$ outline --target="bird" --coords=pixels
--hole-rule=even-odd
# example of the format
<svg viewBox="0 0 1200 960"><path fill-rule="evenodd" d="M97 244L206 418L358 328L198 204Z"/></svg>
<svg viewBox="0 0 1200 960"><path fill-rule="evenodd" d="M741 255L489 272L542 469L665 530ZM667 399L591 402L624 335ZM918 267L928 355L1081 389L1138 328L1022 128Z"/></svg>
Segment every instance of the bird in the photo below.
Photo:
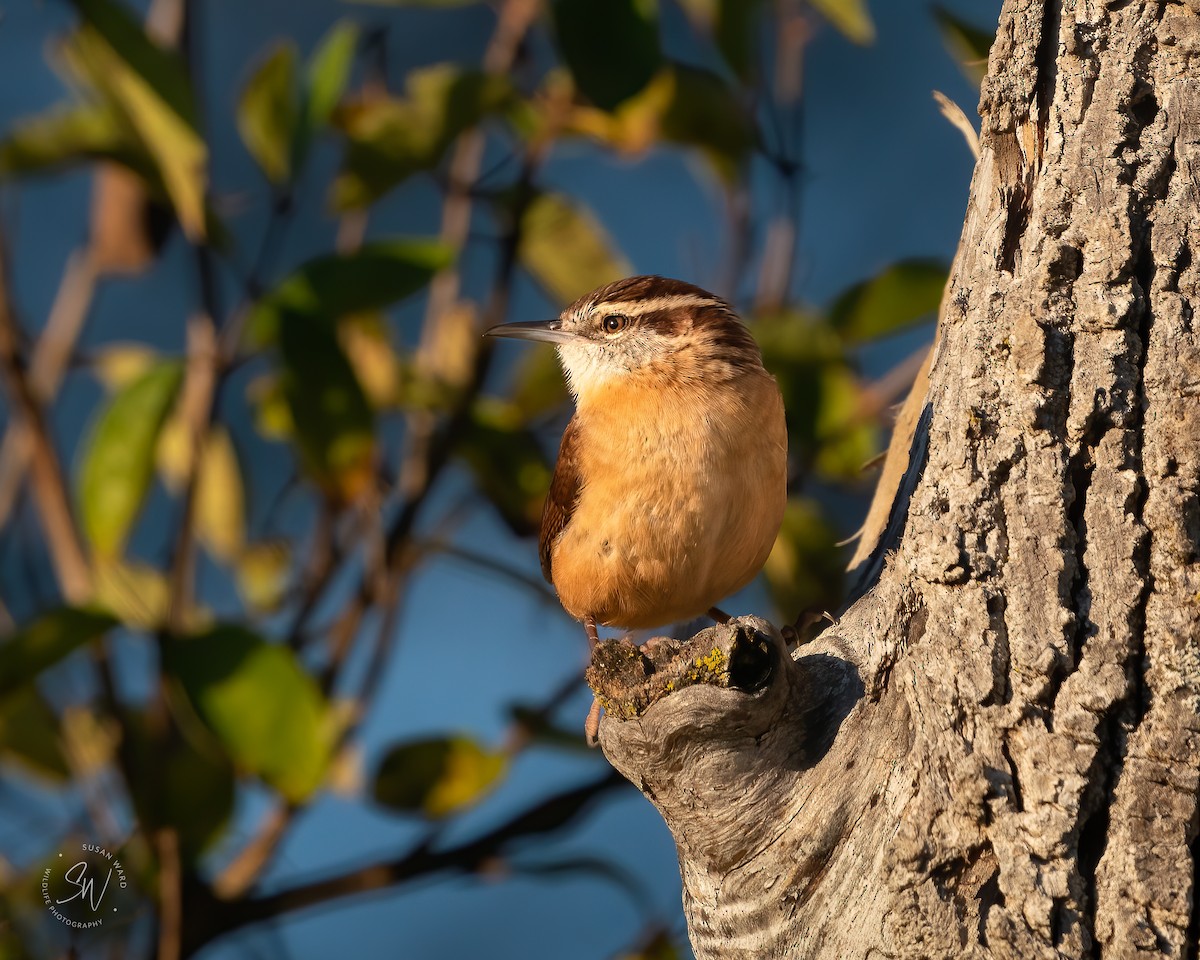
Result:
<svg viewBox="0 0 1200 960"><path fill-rule="evenodd" d="M599 642L598 626L637 630L691 620L705 614L722 623L730 618L716 605L751 581L764 566L781 526L787 499L787 433L783 401L776 381L764 367L759 346L730 303L689 282L649 274L611 282L578 299L550 321L501 323L483 335L553 343L576 407L561 440L540 526L539 555L542 571L567 613L583 624L591 649ZM595 703L587 723L588 743L595 744L600 711Z"/></svg>

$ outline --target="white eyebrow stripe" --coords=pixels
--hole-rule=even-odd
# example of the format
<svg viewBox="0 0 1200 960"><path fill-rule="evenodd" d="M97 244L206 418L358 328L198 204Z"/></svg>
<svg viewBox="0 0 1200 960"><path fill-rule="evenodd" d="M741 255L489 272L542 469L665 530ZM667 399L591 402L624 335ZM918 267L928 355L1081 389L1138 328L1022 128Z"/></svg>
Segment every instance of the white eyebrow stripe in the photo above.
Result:
<svg viewBox="0 0 1200 960"><path fill-rule="evenodd" d="M724 302L714 297L706 297L690 294L677 294L632 301L607 301L596 304L593 309L598 310L606 307L627 312L632 316L641 316L663 310L691 307L712 306L725 306Z"/></svg>

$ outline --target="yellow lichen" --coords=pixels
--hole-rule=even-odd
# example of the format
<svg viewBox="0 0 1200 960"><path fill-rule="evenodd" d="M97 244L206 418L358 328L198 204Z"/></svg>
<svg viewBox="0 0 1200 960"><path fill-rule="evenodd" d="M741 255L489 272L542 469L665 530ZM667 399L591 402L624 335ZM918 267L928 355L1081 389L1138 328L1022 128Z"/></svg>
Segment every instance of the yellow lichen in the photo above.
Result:
<svg viewBox="0 0 1200 960"><path fill-rule="evenodd" d="M727 659L725 655L719 648L714 646L705 656L694 659L690 668L685 676L690 683L716 681L721 681L727 669Z"/></svg>

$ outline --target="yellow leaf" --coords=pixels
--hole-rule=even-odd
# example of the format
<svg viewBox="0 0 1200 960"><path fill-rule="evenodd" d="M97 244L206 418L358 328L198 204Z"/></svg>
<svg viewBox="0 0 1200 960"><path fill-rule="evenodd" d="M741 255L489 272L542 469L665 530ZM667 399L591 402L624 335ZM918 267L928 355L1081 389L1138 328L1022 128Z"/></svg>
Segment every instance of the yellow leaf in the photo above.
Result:
<svg viewBox="0 0 1200 960"><path fill-rule="evenodd" d="M236 575L239 592L248 606L259 612L270 612L278 607L287 589L291 564L290 551L286 541L266 541L247 545L242 551L236 562Z"/></svg>
<svg viewBox="0 0 1200 960"><path fill-rule="evenodd" d="M191 471L194 446L189 428L180 410L176 408L163 425L159 433L155 454L156 467L166 488L174 495L180 494Z"/></svg>
<svg viewBox="0 0 1200 960"><path fill-rule="evenodd" d="M472 303L464 301L454 305L437 318L437 322L426 327L416 357L416 367L418 376L455 389L465 385L472 375L476 356L481 342L476 306Z"/></svg>
<svg viewBox="0 0 1200 960"><path fill-rule="evenodd" d="M379 409L396 406L400 382L399 361L389 339L386 324L381 316L372 314L360 314L343 318L337 328L337 338L365 394L373 407Z"/></svg>
<svg viewBox="0 0 1200 960"><path fill-rule="evenodd" d="M519 257L523 265L554 300L561 304L568 304L589 291L628 274L630 269L626 261L612 250L607 235L591 213L573 201L556 194L542 194L532 202L525 213Z"/></svg>
<svg viewBox="0 0 1200 960"><path fill-rule="evenodd" d="M504 754L485 751L472 741L461 739L454 739L445 758L441 777L425 798L424 807L426 813L432 817L440 817L477 802L490 788L505 769L507 760Z"/></svg>
<svg viewBox="0 0 1200 960"><path fill-rule="evenodd" d="M242 478L235 449L227 429L217 425L210 430L202 457L197 478L195 517L197 537L213 557L228 564L233 563L238 557L245 543L245 508Z"/></svg>
<svg viewBox="0 0 1200 960"><path fill-rule="evenodd" d="M107 390L115 392L129 385L148 371L158 358L157 352L141 344L130 343L106 346L97 352L92 363L94 374Z"/></svg>
<svg viewBox="0 0 1200 960"><path fill-rule="evenodd" d="M77 74L86 77L98 89L106 92L120 109L154 160L185 234L193 241L203 240L206 234L204 200L207 183L207 146L190 122L173 108L151 84L114 50L100 32L85 26L64 44L64 55Z"/></svg>
<svg viewBox="0 0 1200 960"><path fill-rule="evenodd" d="M120 732L114 721L104 719L85 707L69 706L63 710L61 725L64 746L71 758L73 770L76 776L88 777L106 769L112 761L120 741Z"/></svg>
<svg viewBox="0 0 1200 960"><path fill-rule="evenodd" d="M246 147L272 183L281 183L290 178L293 142L296 130L298 108L296 88L296 48L290 41L277 43L249 79L242 91L237 110L237 126Z"/></svg>
<svg viewBox="0 0 1200 960"><path fill-rule="evenodd" d="M810 0L811 4L837 29L846 37L855 43L866 46L875 40L875 28L864 0Z"/></svg>
<svg viewBox="0 0 1200 960"><path fill-rule="evenodd" d="M166 577L156 569L142 563L121 561L108 561L96 565L93 600L101 607L110 611L127 625L146 630L155 630L164 624L167 618L169 593Z"/></svg>
<svg viewBox="0 0 1200 960"><path fill-rule="evenodd" d="M383 758L374 776L372 791L374 798L383 805L402 812L419 812L433 818L440 818L476 803L489 792L506 770L507 754L490 751L470 739L454 736L403 742L392 747Z"/></svg>
<svg viewBox="0 0 1200 960"><path fill-rule="evenodd" d="M266 374L251 381L246 390L247 398L255 408L255 424L258 431L264 438L280 441L286 441L294 435L295 427L279 378L274 374Z"/></svg>

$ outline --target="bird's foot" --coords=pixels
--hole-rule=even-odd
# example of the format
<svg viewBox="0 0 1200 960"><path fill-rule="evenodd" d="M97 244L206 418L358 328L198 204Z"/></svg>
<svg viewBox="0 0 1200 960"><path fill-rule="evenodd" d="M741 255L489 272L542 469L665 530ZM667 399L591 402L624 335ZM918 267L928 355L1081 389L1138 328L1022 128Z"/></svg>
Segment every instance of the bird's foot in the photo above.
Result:
<svg viewBox="0 0 1200 960"><path fill-rule="evenodd" d="M793 648L801 642L804 635L823 620L836 627L839 620L827 611L810 608L802 611L792 624L783 626L780 632L789 648Z"/></svg>
<svg viewBox="0 0 1200 960"><path fill-rule="evenodd" d="M599 745L598 734L602 709L599 701L595 696L585 722L584 730L586 743L589 748L595 748Z"/></svg>

